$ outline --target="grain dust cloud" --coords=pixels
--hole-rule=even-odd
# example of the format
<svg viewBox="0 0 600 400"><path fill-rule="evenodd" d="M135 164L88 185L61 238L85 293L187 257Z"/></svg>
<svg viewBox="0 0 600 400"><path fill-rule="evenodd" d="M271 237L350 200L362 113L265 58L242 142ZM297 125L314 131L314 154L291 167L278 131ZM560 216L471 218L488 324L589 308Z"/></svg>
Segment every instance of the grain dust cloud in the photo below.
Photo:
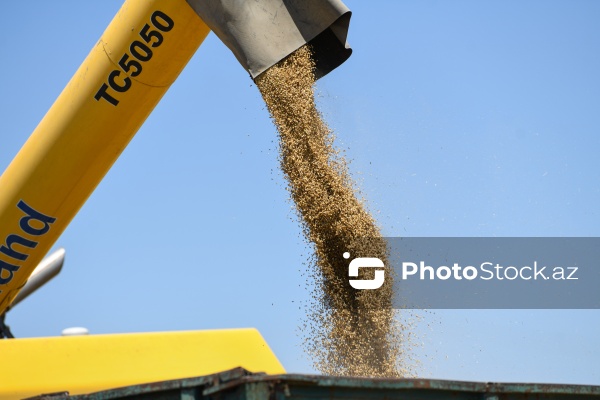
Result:
<svg viewBox="0 0 600 400"><path fill-rule="evenodd" d="M374 377L400 377L404 375L402 366L401 327L396 320L392 306L393 278L391 271L386 271L386 283L378 290L353 290L348 283L348 261L342 255L348 251L353 258L359 256L377 257L387 262L386 245L373 218L355 192L344 157L334 146L334 136L317 109L314 94L314 63L309 46L304 46L257 78L256 82L279 133L279 151L280 165L288 184L288 190L297 210L303 233L314 250L310 264L315 287L303 330L306 351L311 355L315 368L323 374Z"/></svg>

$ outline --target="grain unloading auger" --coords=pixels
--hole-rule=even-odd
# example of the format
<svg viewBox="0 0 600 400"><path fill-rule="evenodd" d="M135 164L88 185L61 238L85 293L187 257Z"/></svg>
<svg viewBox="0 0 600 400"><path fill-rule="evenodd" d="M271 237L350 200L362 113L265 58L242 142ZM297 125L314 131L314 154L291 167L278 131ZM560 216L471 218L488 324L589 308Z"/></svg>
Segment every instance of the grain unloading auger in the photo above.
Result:
<svg viewBox="0 0 600 400"><path fill-rule="evenodd" d="M26 143L0 178L0 315L8 308L35 268L93 191L211 30L232 50L238 60L254 78L306 43L311 42L317 63L317 76L323 76L346 60L352 52L345 43L351 12L338 0L127 0L100 39Z"/></svg>
<svg viewBox="0 0 600 400"><path fill-rule="evenodd" d="M310 43L314 53L317 77L323 76L345 61L352 53L346 43L350 12L340 0L126 0L102 36L0 179L0 317L24 295L17 297L28 281L27 293L39 286L39 277L51 275L48 271L33 280L32 273L105 175L211 30L231 49L240 63L254 78L305 44ZM64 389L77 393L128 384L212 373L237 366L274 373L284 372L281 365L255 330L220 331L91 337L0 340L0 398L21 398L27 395ZM205 359L197 360L196 354L205 354ZM179 351L172 348L172 343L179 343Z"/></svg>

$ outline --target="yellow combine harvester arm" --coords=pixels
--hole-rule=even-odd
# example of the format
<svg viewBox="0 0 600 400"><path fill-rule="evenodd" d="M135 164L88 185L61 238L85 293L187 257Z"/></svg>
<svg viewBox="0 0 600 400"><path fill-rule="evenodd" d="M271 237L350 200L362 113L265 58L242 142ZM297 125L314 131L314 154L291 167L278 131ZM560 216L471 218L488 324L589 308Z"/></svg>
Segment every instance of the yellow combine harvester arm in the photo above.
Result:
<svg viewBox="0 0 600 400"><path fill-rule="evenodd" d="M0 178L0 308L0 314L8 307L35 267L42 259L113 164L208 34L210 30L184 0L127 0L84 62L13 161Z"/></svg>
<svg viewBox="0 0 600 400"><path fill-rule="evenodd" d="M0 179L0 316L7 309L34 269L70 222L187 63L211 29L227 44L251 76L255 77L306 43L310 43L314 51L318 75L322 76L349 58L351 51L345 43L351 13L340 0L308 0L301 2L289 2L282 0L263 0L243 2L227 0L126 0L122 7L89 55Z"/></svg>

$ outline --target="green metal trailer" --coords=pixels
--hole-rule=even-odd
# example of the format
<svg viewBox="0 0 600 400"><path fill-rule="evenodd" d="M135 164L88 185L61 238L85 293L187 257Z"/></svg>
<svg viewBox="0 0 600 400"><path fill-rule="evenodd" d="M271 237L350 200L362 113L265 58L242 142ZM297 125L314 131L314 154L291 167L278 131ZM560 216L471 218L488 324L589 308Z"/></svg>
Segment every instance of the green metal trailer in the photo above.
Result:
<svg viewBox="0 0 600 400"><path fill-rule="evenodd" d="M108 400L112 399L125 400L291 400L337 399L362 399L377 400L381 399L420 400L600 400L600 386L551 384L509 383L490 383L424 379L377 379L288 374L272 375L251 373L241 368L237 368L228 371L206 376L166 381L125 387L83 395L71 396L67 393L56 393L34 397L29 400Z"/></svg>

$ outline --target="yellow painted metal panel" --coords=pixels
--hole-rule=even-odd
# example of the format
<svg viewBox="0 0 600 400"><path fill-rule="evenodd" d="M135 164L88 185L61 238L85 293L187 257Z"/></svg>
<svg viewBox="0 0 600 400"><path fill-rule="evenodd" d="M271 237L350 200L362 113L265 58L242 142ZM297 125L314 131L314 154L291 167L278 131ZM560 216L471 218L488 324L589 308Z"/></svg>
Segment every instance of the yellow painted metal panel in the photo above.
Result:
<svg viewBox="0 0 600 400"><path fill-rule="evenodd" d="M185 0L127 0L74 76L0 179L0 301L0 313L5 310L31 273L72 219L121 153L210 31Z"/></svg>
<svg viewBox="0 0 600 400"><path fill-rule="evenodd" d="M13 399L60 391L68 391L73 395L136 384L206 375L240 366L253 372L265 372L271 374L285 373L284 369L258 331L254 329L221 330L85 336L0 340L1 368L0 400Z"/></svg>

